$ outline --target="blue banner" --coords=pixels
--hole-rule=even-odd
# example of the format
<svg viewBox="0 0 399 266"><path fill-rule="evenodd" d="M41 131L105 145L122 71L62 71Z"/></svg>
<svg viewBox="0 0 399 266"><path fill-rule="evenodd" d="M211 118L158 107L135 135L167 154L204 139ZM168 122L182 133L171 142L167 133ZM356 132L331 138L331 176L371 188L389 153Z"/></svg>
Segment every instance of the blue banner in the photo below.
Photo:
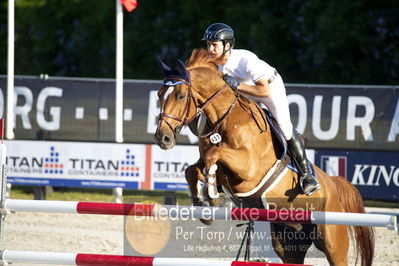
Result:
<svg viewBox="0 0 399 266"><path fill-rule="evenodd" d="M395 201L399 200L399 152L378 152L356 151L326 150L316 150L315 155L315 163L330 176L342 176L348 179L360 192L363 198L369 199Z"/></svg>
<svg viewBox="0 0 399 266"><path fill-rule="evenodd" d="M181 191L187 191L189 188L187 183L172 183L158 182L154 182L154 189L157 190L164 190Z"/></svg>
<svg viewBox="0 0 399 266"><path fill-rule="evenodd" d="M8 177L6 182L16 185L44 186L69 187L78 187L101 188L113 188L120 187L128 189L138 189L139 187L138 182L125 182L97 180L75 179L53 179L45 178L13 177Z"/></svg>

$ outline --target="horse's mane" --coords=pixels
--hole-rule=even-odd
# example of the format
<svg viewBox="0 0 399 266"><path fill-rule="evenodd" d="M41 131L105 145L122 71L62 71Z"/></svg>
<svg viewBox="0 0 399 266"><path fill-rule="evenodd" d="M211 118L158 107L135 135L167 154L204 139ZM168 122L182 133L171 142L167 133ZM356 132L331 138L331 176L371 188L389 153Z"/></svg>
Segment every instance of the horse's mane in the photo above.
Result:
<svg viewBox="0 0 399 266"><path fill-rule="evenodd" d="M217 70L217 65L214 59L209 56L209 52L207 50L200 48L202 49L194 49L190 57L186 62L186 65L188 69L198 68L203 67L210 69L216 72L220 75L223 75Z"/></svg>

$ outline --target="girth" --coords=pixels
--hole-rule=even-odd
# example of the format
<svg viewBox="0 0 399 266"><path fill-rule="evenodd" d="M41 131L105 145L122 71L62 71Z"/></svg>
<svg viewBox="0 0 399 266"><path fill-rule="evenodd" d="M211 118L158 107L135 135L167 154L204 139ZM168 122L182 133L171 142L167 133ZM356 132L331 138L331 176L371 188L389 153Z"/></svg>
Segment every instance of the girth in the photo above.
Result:
<svg viewBox="0 0 399 266"><path fill-rule="evenodd" d="M249 192L245 193L232 193L230 188L227 189L230 196L235 205L241 208L259 208L263 209L266 208L262 200L262 196L265 192L277 179L280 176L290 163L291 160L289 156L285 155L281 161L277 164L275 168L273 166L266 174L258 185L258 186L253 189ZM248 195L242 195L246 193Z"/></svg>

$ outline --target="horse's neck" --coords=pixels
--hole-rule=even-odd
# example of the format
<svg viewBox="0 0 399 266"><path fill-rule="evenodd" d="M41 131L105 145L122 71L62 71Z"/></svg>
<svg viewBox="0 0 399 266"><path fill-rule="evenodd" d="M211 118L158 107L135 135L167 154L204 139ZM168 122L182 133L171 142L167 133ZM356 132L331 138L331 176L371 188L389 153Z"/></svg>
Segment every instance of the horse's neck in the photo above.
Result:
<svg viewBox="0 0 399 266"><path fill-rule="evenodd" d="M215 74L215 72L207 68L203 67L199 67L191 70L192 84L194 84L194 90L202 103L203 110L210 122L214 123L220 119L227 111L229 107L234 100L234 95L231 90L227 86L221 77Z"/></svg>
<svg viewBox="0 0 399 266"><path fill-rule="evenodd" d="M283 154L285 144L281 142L278 135L273 131L272 127L266 119L262 109L256 103L249 99L239 98L236 101L235 94L228 88L217 96L205 110L205 113L210 122L214 125L222 120L226 122L221 125L222 128L229 124L227 122L228 121L227 116L232 115L231 112L236 113L233 115L242 115L242 112L245 112L245 116L249 115L247 120L251 125L251 134L256 134L257 131L262 137L266 139L264 148L265 154L268 154L267 158L269 159L271 165L273 165L276 161L280 159ZM234 102L235 107L241 106L235 111L229 109ZM204 98L208 99L216 92L214 92Z"/></svg>
<svg viewBox="0 0 399 266"><path fill-rule="evenodd" d="M226 115L229 110L230 107L234 101L234 97L232 93L228 87L224 91L217 95L209 102L204 110L204 112L210 121L211 123L215 123L221 119ZM213 92L213 93L203 97L205 104L207 100L208 100L217 92Z"/></svg>

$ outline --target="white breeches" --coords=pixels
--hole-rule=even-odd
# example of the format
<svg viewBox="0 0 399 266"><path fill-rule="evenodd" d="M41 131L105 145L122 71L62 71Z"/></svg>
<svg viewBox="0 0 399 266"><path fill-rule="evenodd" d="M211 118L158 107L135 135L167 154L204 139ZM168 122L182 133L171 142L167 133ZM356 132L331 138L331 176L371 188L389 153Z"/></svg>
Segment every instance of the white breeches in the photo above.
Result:
<svg viewBox="0 0 399 266"><path fill-rule="evenodd" d="M285 138L287 140L291 139L293 130L293 126L290 118L290 114L288 100L286 94L286 89L283 82L281 77L278 73L277 76L269 85L271 92L270 97L264 98L258 98L267 108L273 115L279 124Z"/></svg>

